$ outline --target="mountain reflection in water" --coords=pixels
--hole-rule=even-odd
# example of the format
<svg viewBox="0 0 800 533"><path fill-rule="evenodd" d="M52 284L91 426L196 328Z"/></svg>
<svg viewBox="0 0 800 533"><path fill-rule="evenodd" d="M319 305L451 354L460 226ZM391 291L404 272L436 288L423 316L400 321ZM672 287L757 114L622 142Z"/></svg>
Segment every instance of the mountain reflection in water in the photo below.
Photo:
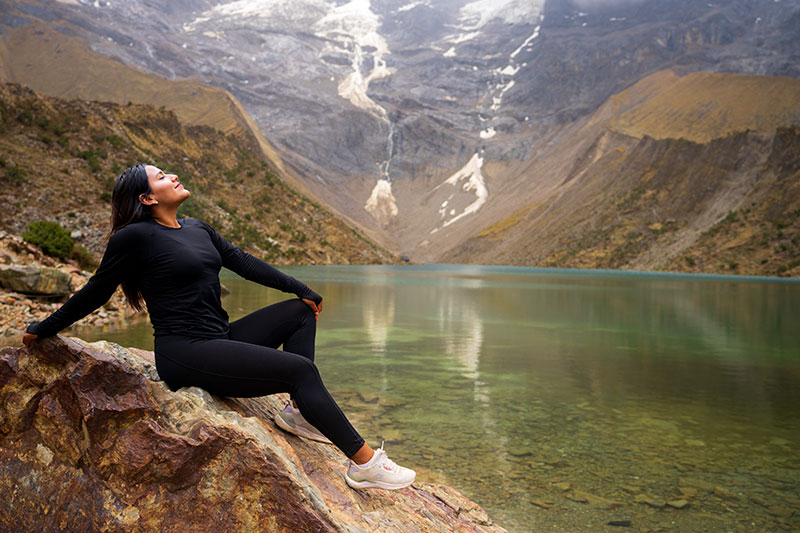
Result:
<svg viewBox="0 0 800 533"><path fill-rule="evenodd" d="M317 361L329 389L362 434L375 446L384 440L394 458L417 469L419 480L448 482L485 507L496 521L513 531L543 530L604 531L611 520L627 520L640 529L711 530L800 530L800 461L796 451L800 441L800 339L796 330L800 283L786 280L468 266L434 265L430 266L368 266L283 268L324 296L325 306L319 322ZM232 319L287 296L225 274L222 281L233 291L223 302ZM152 348L149 325L143 323L118 331L74 332L85 338L105 338L126 345Z"/></svg>

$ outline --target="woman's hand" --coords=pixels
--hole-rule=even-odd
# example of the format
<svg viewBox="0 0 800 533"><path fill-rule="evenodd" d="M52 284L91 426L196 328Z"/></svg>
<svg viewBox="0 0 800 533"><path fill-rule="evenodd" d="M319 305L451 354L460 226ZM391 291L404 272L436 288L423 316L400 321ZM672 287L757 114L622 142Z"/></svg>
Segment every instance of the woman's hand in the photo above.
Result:
<svg viewBox="0 0 800 533"><path fill-rule="evenodd" d="M38 335L26 332L23 336L22 341L24 346L27 347L31 344L30 343L38 338Z"/></svg>
<svg viewBox="0 0 800 533"><path fill-rule="evenodd" d="M310 309L314 312L315 318L318 321L319 314L322 310L322 300L318 305L312 300L303 298L302 301L308 305Z"/></svg>

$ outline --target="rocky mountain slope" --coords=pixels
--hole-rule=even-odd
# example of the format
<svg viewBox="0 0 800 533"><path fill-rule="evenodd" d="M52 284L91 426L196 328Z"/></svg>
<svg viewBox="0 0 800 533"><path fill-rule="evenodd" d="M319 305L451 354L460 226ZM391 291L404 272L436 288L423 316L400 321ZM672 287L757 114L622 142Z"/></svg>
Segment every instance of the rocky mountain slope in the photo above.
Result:
<svg viewBox="0 0 800 533"><path fill-rule="evenodd" d="M154 531L325 531L421 532L425 531L502 532L479 506L450 487L426 482L422 471L413 486L397 491L378 490L354 491L345 484L342 474L348 461L334 447L301 439L277 429L270 419L281 407L277 396L249 399L221 399L194 387L171 392L158 377L151 353L102 342L89 345L77 339L55 338L35 342L31 348L3 348L0 353L0 486L6 495L0 504L0 528L7 530L73 530Z"/></svg>
<svg viewBox="0 0 800 533"><path fill-rule="evenodd" d="M791 124L796 113L792 104L800 99L800 82L792 79L699 74L677 79L673 72L660 73L613 97L576 131L570 133L571 151L558 146L545 150L522 171L516 188L497 192L499 205L489 203L485 209L499 212L510 207L509 213L443 254L444 261L475 261L496 264L531 264L562 267L609 268L797 276L800 272L800 128L777 126L771 115L785 107L792 111L781 120ZM539 179L540 188L521 202L519 190L541 175L549 175L549 180ZM717 98L712 102L697 102L697 95L709 94L709 84L718 93L730 93L730 99ZM707 141L709 117L718 117L715 130L727 135ZM753 98L753 92L764 106L738 107L738 98ZM742 86L754 85L753 91L741 91Z"/></svg>
<svg viewBox="0 0 800 533"><path fill-rule="evenodd" d="M704 143L748 128L774 134L777 127L798 126L794 82L799 75L800 4L767 0L724 0L717 2L632 0L623 2L579 0L352 0L344 3L321 0L256 0L176 2L4 1L7 74L13 79L38 78L46 85L47 74L34 74L36 64L12 66L15 46L56 55L55 46L22 34L38 22L63 35L80 36L95 52L171 80L198 79L231 92L242 102L281 157L290 178L393 251L420 260L483 262L460 245L508 216L553 194L570 195L567 189L555 191L571 173L580 173L581 150L598 141L598 114L605 102L647 78L651 90L639 89L634 99L604 116L610 130L639 139L646 135L662 140L673 134ZM764 76L776 81L765 105L786 105L766 112L755 96L764 87L746 77L709 78L699 86L688 74L697 72ZM674 106L687 127L678 128L674 116L659 126L649 119L666 106ZM525 264L546 254L544 248L533 254L502 254L508 262ZM564 227L580 224L573 210L564 210ZM711 112L722 91L722 115ZM672 78L648 79L670 70ZM618 200L632 192L622 186Z"/></svg>
<svg viewBox="0 0 800 533"><path fill-rule="evenodd" d="M32 220L54 220L78 235L78 241L99 259L109 227L110 195L116 175L129 165L143 160L177 173L193 195L183 206L179 215L203 218L231 241L273 263L370 263L392 261L392 256L364 238L325 209L288 187L272 170L259 147L257 139L243 131L229 135L206 126L185 126L172 111L141 105L120 105L45 97L17 84L0 84L0 197L4 208L0 214L0 228L19 235Z"/></svg>

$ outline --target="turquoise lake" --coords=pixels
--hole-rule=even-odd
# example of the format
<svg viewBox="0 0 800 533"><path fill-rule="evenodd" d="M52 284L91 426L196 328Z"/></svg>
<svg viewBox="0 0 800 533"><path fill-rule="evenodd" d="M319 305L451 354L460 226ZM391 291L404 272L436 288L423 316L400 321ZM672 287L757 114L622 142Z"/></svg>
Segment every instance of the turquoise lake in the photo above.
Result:
<svg viewBox="0 0 800 533"><path fill-rule="evenodd" d="M318 327L317 362L328 387L370 445L382 444L398 463L417 469L419 480L448 483L484 507L495 521L511 531L796 531L800 529L800 288L797 280L453 265L343 266L281 267L325 297ZM223 272L223 283L233 292L222 300L232 319L289 296ZM153 349L150 323L138 322L121 329L71 330L88 341L103 338L125 345Z"/></svg>

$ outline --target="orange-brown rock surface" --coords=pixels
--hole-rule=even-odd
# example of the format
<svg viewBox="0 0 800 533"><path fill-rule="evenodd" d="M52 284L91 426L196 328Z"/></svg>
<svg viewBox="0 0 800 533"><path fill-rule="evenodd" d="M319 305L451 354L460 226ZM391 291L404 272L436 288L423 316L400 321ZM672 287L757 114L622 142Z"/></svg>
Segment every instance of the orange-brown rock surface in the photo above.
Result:
<svg viewBox="0 0 800 533"><path fill-rule="evenodd" d="M275 428L271 417L280 407L278 398L221 399L195 387L172 392L158 379L151 353L102 342L88 344L78 339L58 337L34 342L30 348L12 347L0 351L0 516L0 530L201 531L501 531L478 506L449 487L419 481L407 489L354 491L343 482L346 460L334 447L300 439Z"/></svg>

